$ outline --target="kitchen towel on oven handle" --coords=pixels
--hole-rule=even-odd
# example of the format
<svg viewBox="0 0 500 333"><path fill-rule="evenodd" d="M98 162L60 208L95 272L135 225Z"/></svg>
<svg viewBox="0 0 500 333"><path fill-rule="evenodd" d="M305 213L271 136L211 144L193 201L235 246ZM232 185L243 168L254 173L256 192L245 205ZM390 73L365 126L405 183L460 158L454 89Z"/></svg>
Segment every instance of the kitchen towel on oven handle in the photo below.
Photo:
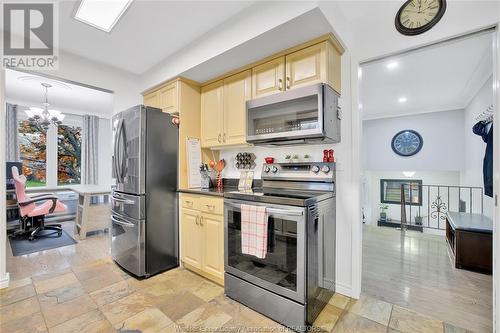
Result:
<svg viewBox="0 0 500 333"><path fill-rule="evenodd" d="M258 206L242 204L241 207L241 243L242 253L255 256L263 260L266 256L267 251L268 225L266 207L264 206Z"/></svg>

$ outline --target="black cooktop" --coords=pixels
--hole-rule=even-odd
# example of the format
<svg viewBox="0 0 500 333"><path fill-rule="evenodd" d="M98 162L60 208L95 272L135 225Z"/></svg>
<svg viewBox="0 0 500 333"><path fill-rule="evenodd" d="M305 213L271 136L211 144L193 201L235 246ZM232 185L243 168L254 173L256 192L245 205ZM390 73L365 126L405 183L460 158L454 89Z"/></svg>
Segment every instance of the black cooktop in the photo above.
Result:
<svg viewBox="0 0 500 333"><path fill-rule="evenodd" d="M326 199L334 197L334 192L324 191L291 190L275 189L254 189L249 191L233 191L224 193L224 198L266 203L287 205L304 207Z"/></svg>

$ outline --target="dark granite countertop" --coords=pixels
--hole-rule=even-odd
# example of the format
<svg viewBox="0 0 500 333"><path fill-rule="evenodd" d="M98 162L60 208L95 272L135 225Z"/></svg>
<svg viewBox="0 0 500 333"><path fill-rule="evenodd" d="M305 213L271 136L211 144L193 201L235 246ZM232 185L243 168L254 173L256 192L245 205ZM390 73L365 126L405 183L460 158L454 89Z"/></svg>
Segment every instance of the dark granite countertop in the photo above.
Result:
<svg viewBox="0 0 500 333"><path fill-rule="evenodd" d="M493 223L492 219L486 216L479 214L474 214L458 212L447 212L447 218L452 228L456 230L462 230L475 232L488 233L492 233L493 227Z"/></svg>
<svg viewBox="0 0 500 333"><path fill-rule="evenodd" d="M189 193L193 194L206 195L223 197L225 192L234 191L238 191L237 187L225 187L221 190L223 191L218 191L217 188L203 189L199 188L183 189L178 189L178 192L183 193Z"/></svg>

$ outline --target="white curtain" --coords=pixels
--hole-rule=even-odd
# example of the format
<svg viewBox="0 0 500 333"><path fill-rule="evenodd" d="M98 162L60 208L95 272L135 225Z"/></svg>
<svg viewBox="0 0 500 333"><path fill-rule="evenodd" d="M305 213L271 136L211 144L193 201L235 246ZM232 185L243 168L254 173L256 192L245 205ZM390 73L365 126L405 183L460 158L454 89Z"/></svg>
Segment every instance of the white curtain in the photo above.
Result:
<svg viewBox="0 0 500 333"><path fill-rule="evenodd" d="M18 162L19 160L18 130L17 111L18 107L15 105L7 103L6 106L6 161L11 162Z"/></svg>
<svg viewBox="0 0 500 333"><path fill-rule="evenodd" d="M98 184L98 139L99 119L97 116L85 115L83 118L82 141L82 184Z"/></svg>

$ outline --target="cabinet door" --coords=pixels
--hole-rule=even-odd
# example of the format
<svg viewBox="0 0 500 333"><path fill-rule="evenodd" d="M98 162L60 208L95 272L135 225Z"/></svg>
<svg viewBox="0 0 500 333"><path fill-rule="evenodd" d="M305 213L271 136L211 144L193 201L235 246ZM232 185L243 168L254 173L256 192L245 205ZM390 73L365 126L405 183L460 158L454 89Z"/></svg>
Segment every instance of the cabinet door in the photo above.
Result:
<svg viewBox="0 0 500 333"><path fill-rule="evenodd" d="M145 95L143 98L143 101L144 105L152 107L160 108L159 100L159 96L157 91Z"/></svg>
<svg viewBox="0 0 500 333"><path fill-rule="evenodd" d="M201 221L204 237L203 251L204 255L203 260L203 270L208 273L220 278L223 279L224 269L224 235L223 224L224 226L223 216L210 214L202 214Z"/></svg>
<svg viewBox="0 0 500 333"><path fill-rule="evenodd" d="M252 98L256 98L272 94L277 93L284 90L284 67L285 59L284 57L280 57L265 63L252 68Z"/></svg>
<svg viewBox="0 0 500 333"><path fill-rule="evenodd" d="M202 240L203 235L201 227L199 223L199 211L183 208L181 211L181 223L182 259L184 262L194 267L201 269L202 265Z"/></svg>
<svg viewBox="0 0 500 333"><path fill-rule="evenodd" d="M220 80L209 85L202 87L201 100L201 143L202 147L213 147L222 145L223 123L223 80Z"/></svg>
<svg viewBox="0 0 500 333"><path fill-rule="evenodd" d="M224 79L224 88L223 92L224 106L224 120L223 143L228 145L241 144L246 143L246 101L251 99L251 69Z"/></svg>
<svg viewBox="0 0 500 333"><path fill-rule="evenodd" d="M175 82L170 84L163 88L158 91L159 105L163 112L170 113L174 113L178 112L177 93L177 83Z"/></svg>
<svg viewBox="0 0 500 333"><path fill-rule="evenodd" d="M314 83L327 82L326 44L326 42L323 42L298 51L290 54L286 56L286 90L302 86L314 84Z"/></svg>

